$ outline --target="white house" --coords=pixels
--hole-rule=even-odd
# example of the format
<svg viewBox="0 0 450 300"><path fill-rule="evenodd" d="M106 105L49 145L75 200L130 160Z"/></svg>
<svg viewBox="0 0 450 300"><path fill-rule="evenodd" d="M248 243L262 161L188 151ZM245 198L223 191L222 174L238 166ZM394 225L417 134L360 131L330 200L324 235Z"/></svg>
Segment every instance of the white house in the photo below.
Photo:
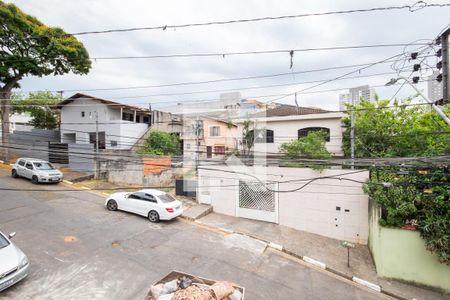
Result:
<svg viewBox="0 0 450 300"><path fill-rule="evenodd" d="M242 141L242 133L245 120L250 119L253 123L253 130L255 130L255 142L252 150L257 154L265 155L278 154L280 145L307 135L311 131L324 130L327 134L326 149L334 156L343 156L342 143L342 126L341 121L343 113L329 112L321 109L315 108L300 107L282 104L278 104L276 107L250 117L233 120L234 123L238 125L238 140ZM240 145L241 150L243 145Z"/></svg>
<svg viewBox="0 0 450 300"><path fill-rule="evenodd" d="M78 93L61 102L58 106L61 110L61 142L66 143L70 143L85 144L90 143L96 145L96 137L98 132L98 139L99 149L129 149L144 135L151 123L151 112L149 109L127 105L100 98Z"/></svg>

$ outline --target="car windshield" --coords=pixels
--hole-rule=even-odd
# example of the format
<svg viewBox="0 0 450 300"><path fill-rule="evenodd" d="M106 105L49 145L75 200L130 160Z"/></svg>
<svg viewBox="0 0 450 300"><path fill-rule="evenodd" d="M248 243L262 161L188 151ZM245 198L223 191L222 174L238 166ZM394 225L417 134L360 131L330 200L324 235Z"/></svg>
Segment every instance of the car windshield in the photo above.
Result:
<svg viewBox="0 0 450 300"><path fill-rule="evenodd" d="M0 236L0 249L1 249L9 245L8 239L7 241L6 239L1 233Z"/></svg>
<svg viewBox="0 0 450 300"><path fill-rule="evenodd" d="M33 163L36 169L39 170L53 170L55 169L53 165L51 163L47 162L35 162Z"/></svg>
<svg viewBox="0 0 450 300"><path fill-rule="evenodd" d="M168 203L172 202L176 200L174 197L169 194L162 194L164 195L159 195L158 198L164 203Z"/></svg>

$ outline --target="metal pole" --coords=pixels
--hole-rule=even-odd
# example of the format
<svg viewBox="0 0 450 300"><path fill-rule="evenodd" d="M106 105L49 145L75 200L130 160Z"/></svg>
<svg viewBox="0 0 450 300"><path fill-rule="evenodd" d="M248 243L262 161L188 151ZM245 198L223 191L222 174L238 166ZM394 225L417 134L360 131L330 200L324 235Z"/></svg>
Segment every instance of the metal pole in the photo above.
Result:
<svg viewBox="0 0 450 300"><path fill-rule="evenodd" d="M434 110L441 116L448 125L450 125L450 120L446 114L436 105L421 92L414 84L410 83L408 79L404 77L399 77L399 79L405 80L405 82L409 84L425 101L429 103Z"/></svg>
<svg viewBox="0 0 450 300"><path fill-rule="evenodd" d="M96 124L96 147L95 152L94 169L95 167L94 173L95 179L97 179L99 178L98 169L99 171L98 162L99 142L98 125L98 115L97 108L95 112Z"/></svg>
<svg viewBox="0 0 450 300"><path fill-rule="evenodd" d="M349 268L350 266L350 249L348 246L347 248L348 253L347 258L347 264Z"/></svg>
<svg viewBox="0 0 450 300"><path fill-rule="evenodd" d="M99 145L99 138L98 123L98 113L96 109L95 113L96 121L96 152L98 155Z"/></svg>
<svg viewBox="0 0 450 300"><path fill-rule="evenodd" d="M448 36L449 32L447 31L441 36L442 52L442 64L443 86L443 95L444 103L448 102L449 100L449 86L450 82L449 71L449 61L448 63L449 55L449 45Z"/></svg>
<svg viewBox="0 0 450 300"><path fill-rule="evenodd" d="M199 122L199 116L196 117L195 125L196 143L195 163L196 176L197 174L198 176L198 171L199 153Z"/></svg>
<svg viewBox="0 0 450 300"><path fill-rule="evenodd" d="M355 124L355 101L354 96L352 91L351 90L350 94L352 106L351 117L350 139L351 161L351 169L354 169L354 165L355 149L355 142L354 144L355 136L355 132L354 128Z"/></svg>

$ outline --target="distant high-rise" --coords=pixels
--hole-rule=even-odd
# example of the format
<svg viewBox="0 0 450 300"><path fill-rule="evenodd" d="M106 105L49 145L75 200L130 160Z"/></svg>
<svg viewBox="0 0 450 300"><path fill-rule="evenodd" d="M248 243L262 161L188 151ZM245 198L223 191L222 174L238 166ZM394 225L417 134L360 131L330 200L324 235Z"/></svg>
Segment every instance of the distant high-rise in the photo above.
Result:
<svg viewBox="0 0 450 300"><path fill-rule="evenodd" d="M437 82L436 77L441 73L438 71L434 71L432 75L431 75L427 78L428 82L427 84L428 86L427 91L428 89L428 98L432 101L434 102L442 99L443 97L443 86L442 82Z"/></svg>
<svg viewBox="0 0 450 300"><path fill-rule="evenodd" d="M346 108L345 104L349 103L350 104L358 105L360 101L361 98L365 99L363 100L374 101L375 97L376 91L368 85L363 85L365 86L360 86L349 89L349 93L340 94L339 97L339 109L342 111L346 109Z"/></svg>

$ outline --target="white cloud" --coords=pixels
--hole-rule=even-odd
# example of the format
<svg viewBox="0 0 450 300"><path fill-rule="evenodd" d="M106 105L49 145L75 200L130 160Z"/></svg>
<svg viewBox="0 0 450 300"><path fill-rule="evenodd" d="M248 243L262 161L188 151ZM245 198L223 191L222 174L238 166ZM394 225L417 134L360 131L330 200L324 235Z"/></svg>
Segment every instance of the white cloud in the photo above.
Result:
<svg viewBox="0 0 450 300"><path fill-rule="evenodd" d="M393 11L351 14L239 24L210 26L172 30L146 31L80 36L91 56L121 56L196 53L305 48L390 43L402 43L435 36L446 24L450 8L431 8L412 13L405 11ZM282 0L278 1L246 1L232 0L210 1L204 0L184 1L180 0L156 1L135 0L127 1L93 1L89 0L69 1L45 0L37 1L18 0L13 2L23 10L49 25L62 27L68 32L203 22L214 20L225 20L360 8L391 6L393 1L331 1ZM100 61L94 62L91 72L86 76L67 75L63 76L38 78L27 77L22 82L22 89L27 90L49 89L56 90L163 84L171 83L289 72L289 54L268 54L266 55L228 56L224 58L177 58L169 59ZM357 64L378 60L402 51L402 48L374 48L372 49L308 52L296 52L294 58L294 70L298 71L342 65ZM90 92L95 95L106 97L153 94L234 88L258 85L288 83L330 78L340 75L348 70L333 71L238 82L226 82L204 85L158 88L143 90ZM337 109L338 91L329 93L302 95L299 99L301 104ZM390 76L333 82L315 90L339 88L367 84L375 85L388 80ZM218 98L218 93L125 100L129 103L164 101L175 101ZM284 93L302 89L306 85L242 91L243 96ZM381 97L390 97L395 91L395 87L378 89ZM384 65L362 73L366 74L390 71L389 65ZM412 4L412 1L396 1L394 5ZM405 89L399 96L411 95L411 90ZM283 101L292 102L292 96Z"/></svg>

